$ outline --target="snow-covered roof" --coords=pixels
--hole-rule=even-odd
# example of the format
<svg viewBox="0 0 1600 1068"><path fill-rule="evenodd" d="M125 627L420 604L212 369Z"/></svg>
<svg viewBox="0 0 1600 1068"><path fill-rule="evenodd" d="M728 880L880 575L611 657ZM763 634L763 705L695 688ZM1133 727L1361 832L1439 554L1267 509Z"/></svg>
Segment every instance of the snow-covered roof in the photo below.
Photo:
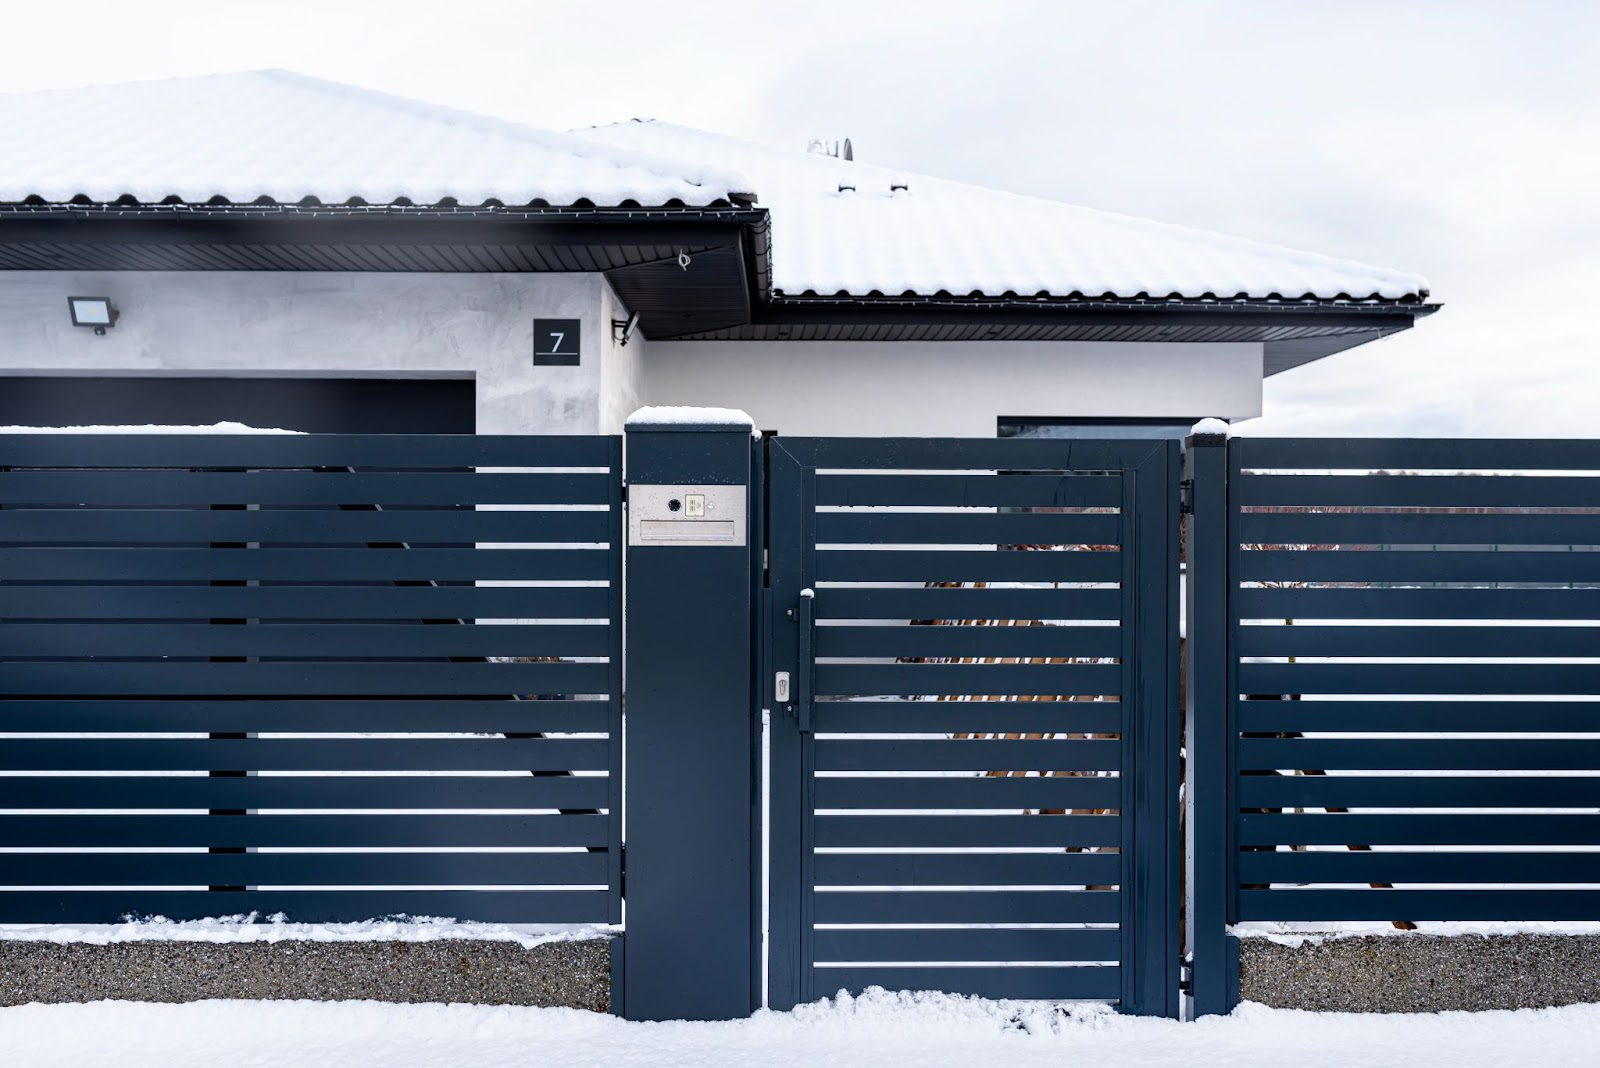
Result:
<svg viewBox="0 0 1600 1068"><path fill-rule="evenodd" d="M505 205L712 206L748 195L750 183L738 173L713 164L657 157L640 150L505 121L282 71L263 71L0 96L0 202L21 202L33 197L59 204L80 196L101 204L127 196L146 204L172 198L196 205L218 198L248 204L264 197L283 205L302 201L436 204L452 199L466 206L498 201Z"/></svg>
<svg viewBox="0 0 1600 1068"><path fill-rule="evenodd" d="M943 296L1220 299L1417 300L1426 295L1427 283L1421 276L1249 240L1052 201L991 190L816 153L771 147L662 122L636 120L574 132L595 143L703 161L746 173L771 216L773 289L787 296Z"/></svg>

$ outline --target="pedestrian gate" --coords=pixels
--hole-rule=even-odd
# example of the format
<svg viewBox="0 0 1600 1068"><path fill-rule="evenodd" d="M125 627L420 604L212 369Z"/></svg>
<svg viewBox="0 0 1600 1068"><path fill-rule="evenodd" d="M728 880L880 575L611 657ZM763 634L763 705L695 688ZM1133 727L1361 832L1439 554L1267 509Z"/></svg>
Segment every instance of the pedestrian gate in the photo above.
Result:
<svg viewBox="0 0 1600 1068"><path fill-rule="evenodd" d="M1177 1002L1177 443L1019 440L773 439L768 443L769 613L771 644L769 1003L780 1009L848 988L936 989L994 997L1106 1000L1134 1012L1174 1016Z"/></svg>

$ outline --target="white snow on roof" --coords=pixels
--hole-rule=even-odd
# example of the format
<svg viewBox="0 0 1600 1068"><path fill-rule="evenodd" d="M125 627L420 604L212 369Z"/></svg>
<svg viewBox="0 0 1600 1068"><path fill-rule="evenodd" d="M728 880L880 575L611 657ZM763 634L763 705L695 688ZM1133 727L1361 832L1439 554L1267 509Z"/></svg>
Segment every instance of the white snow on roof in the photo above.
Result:
<svg viewBox="0 0 1600 1068"><path fill-rule="evenodd" d="M1187 298L1414 298L1428 289L1420 276L1189 228L966 185L816 153L776 148L661 122L636 120L574 132L598 143L706 161L747 173L771 217L774 289L786 295L983 295Z"/></svg>
<svg viewBox="0 0 1600 1068"><path fill-rule="evenodd" d="M282 71L263 71L0 96L0 201L18 202L32 195L56 204L80 195L104 203L126 195L150 204L174 195L187 203L203 203L218 195L240 204L264 197L290 205L311 196L330 204L357 198L379 205L406 198L422 206L453 198L464 206L495 200L518 207L542 199L555 207L586 199L601 207L624 204L706 206L750 191L746 178L713 165L652 157L635 150Z"/></svg>

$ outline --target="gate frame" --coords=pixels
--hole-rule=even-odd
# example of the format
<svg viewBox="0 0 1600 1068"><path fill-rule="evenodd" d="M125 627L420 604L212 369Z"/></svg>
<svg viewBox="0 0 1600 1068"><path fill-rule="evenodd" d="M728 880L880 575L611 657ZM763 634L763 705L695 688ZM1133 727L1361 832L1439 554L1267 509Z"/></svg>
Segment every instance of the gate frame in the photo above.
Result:
<svg viewBox="0 0 1600 1068"><path fill-rule="evenodd" d="M812 673L800 661L797 609L801 590L810 585L815 548L815 473L818 468L853 466L864 448L886 458L904 455L904 468L938 467L915 459L933 447L951 462L973 453L972 468L991 469L994 452L1021 445L1029 455L1017 467L1038 466L1036 453L1059 445L1063 470L1117 471L1123 481L1122 514L1135 519L1124 533L1123 586L1130 610L1124 619L1123 694L1136 707L1124 718L1123 763L1123 797L1123 851L1130 854L1123 897L1122 1013L1176 1018L1179 1014L1181 843L1179 832L1179 585L1180 443L1176 440L1061 440L776 438L768 439L766 492L769 547L765 644L769 661L762 678L762 705L773 696L773 672L790 672L797 700L774 704L771 715L769 785L770 850L768 1005L780 1011L834 992L817 990L812 980L813 750L800 731L796 711Z"/></svg>

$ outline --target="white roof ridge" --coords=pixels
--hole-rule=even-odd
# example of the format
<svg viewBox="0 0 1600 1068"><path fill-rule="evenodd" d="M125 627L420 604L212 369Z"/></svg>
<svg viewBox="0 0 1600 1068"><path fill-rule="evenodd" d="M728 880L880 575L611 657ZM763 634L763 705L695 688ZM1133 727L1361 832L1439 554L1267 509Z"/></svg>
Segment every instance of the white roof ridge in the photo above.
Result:
<svg viewBox="0 0 1600 1068"><path fill-rule="evenodd" d="M702 172L706 177L691 182L703 186L708 179L722 174L730 194L753 195L753 191L735 186L751 184L739 174L711 166L705 162L652 153L622 152L603 144L566 132L349 83L332 81L285 68L266 68L229 75L206 75L199 78L251 76L269 78L300 89L344 97L352 101L472 129L485 134L513 139L534 139L547 142L551 148L621 167L642 166L651 173L667 177L685 177L685 173Z"/></svg>
<svg viewBox="0 0 1600 1068"><path fill-rule="evenodd" d="M889 183L905 181L912 196L928 185L996 200L1006 200L1038 210L1075 214L1100 222L1139 229L1160 236L1179 236L1227 245L1240 250L1270 254L1307 267L1336 267L1348 270L1410 276L1415 282L1415 292L1424 299L1428 294L1427 282L1421 276L1383 265L1306 250L1269 241L1181 223L949 179L860 160L846 160L801 149L715 132L656 118L637 118L585 128L596 132L639 124L683 133L743 150L758 149L783 157L786 162L817 167L836 166L841 174L859 174L863 178L856 185L859 194L869 172L887 194ZM1232 297L1233 293L1214 292L1218 298ZM1300 294L1281 293L1284 298L1296 297ZM1346 294L1358 299L1366 294Z"/></svg>

